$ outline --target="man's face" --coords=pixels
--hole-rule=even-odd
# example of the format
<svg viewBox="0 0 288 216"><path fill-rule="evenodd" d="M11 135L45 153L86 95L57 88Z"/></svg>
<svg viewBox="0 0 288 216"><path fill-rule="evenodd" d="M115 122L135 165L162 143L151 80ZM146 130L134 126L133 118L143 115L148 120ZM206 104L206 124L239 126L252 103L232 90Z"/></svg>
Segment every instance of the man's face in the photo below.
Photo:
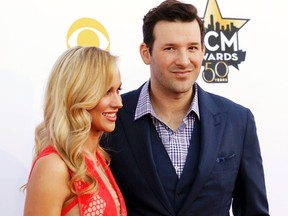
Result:
<svg viewBox="0 0 288 216"><path fill-rule="evenodd" d="M152 54L147 58L145 63L150 65L151 73L151 88L160 91L165 92L165 94L179 94L192 91L192 87L198 77L200 72L205 50L202 46L200 28L197 21L195 20L191 22L177 22L161 21L156 24L154 30L154 34L155 40L153 46Z"/></svg>

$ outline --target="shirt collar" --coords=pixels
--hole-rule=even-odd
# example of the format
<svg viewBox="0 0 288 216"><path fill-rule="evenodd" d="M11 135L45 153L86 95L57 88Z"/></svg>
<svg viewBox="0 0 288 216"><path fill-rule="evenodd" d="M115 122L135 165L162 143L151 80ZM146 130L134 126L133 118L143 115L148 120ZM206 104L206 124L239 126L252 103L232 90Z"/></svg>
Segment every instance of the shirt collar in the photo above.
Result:
<svg viewBox="0 0 288 216"><path fill-rule="evenodd" d="M136 120L142 117L147 114L151 114L151 115L156 117L156 114L153 109L150 98L149 92L150 80L148 80L143 86L140 93L136 108L134 120ZM188 111L187 115L191 113L192 111L195 113L199 120L200 120L200 116L198 98L198 89L196 84L195 83L194 88L195 94Z"/></svg>

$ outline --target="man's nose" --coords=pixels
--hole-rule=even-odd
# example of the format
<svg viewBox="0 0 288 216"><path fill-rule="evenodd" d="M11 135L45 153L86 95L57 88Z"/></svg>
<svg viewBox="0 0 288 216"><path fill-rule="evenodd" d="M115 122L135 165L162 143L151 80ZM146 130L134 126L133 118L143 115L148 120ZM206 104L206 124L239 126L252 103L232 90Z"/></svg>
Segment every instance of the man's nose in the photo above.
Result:
<svg viewBox="0 0 288 216"><path fill-rule="evenodd" d="M186 52L188 51L179 51L178 55L177 56L176 64L186 66L189 64L190 64L190 57L189 53Z"/></svg>

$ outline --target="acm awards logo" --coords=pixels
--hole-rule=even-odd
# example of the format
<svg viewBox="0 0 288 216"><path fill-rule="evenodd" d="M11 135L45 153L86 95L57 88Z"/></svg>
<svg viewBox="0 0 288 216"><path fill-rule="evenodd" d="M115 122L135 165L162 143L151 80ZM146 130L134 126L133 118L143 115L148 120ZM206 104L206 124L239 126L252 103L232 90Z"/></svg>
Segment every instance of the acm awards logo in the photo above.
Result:
<svg viewBox="0 0 288 216"><path fill-rule="evenodd" d="M67 48L69 48L77 45L82 46L95 46L108 51L110 50L110 39L107 31L103 25L98 21L94 19L90 18L81 18L72 23L72 24L68 30L66 38L66 44Z"/></svg>
<svg viewBox="0 0 288 216"><path fill-rule="evenodd" d="M208 0L203 18L205 31L204 42L206 47L206 51L202 65L204 68L202 75L203 80L208 83L228 83L229 66L232 66L238 70L239 70L238 66L241 62L245 61L246 52L239 48L239 43L238 32L250 19L223 18L220 11L216 0Z"/></svg>

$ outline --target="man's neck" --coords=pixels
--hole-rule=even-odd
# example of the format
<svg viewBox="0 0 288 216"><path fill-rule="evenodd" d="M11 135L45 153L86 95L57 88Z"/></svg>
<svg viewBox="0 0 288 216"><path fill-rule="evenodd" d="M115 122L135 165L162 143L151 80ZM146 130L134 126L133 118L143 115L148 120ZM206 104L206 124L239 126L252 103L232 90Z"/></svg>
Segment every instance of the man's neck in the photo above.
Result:
<svg viewBox="0 0 288 216"><path fill-rule="evenodd" d="M184 93L175 95L169 94L163 94L156 92L154 92L150 91L150 97L152 106L154 111L160 119L162 121L173 130L176 130L180 125L188 111L192 101L193 97L193 91L191 88L191 91Z"/></svg>

